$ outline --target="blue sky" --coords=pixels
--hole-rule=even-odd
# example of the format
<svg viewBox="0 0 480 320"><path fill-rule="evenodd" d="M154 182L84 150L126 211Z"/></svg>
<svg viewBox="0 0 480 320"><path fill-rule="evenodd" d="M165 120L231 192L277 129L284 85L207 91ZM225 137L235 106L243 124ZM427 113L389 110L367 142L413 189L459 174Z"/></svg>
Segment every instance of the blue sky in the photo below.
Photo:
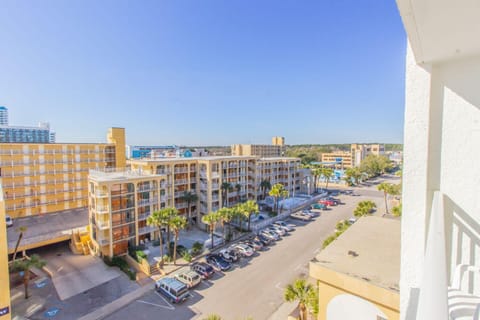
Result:
<svg viewBox="0 0 480 320"><path fill-rule="evenodd" d="M395 1L366 0L362 1L327 0L301 1L258 0L86 1L19 1L1 0L0 5L0 105L8 106L11 124L34 125L39 121L49 121L56 131L58 142L103 142L108 128L112 126L126 127L128 144L229 145L233 143L270 143L271 135L285 136L287 144L373 142L402 142L403 136L405 35Z"/></svg>

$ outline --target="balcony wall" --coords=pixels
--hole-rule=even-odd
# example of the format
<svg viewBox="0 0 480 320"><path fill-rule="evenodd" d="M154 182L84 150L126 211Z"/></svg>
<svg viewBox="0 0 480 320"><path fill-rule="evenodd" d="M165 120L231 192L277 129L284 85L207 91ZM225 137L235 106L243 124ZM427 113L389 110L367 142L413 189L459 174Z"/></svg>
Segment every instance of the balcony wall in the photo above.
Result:
<svg viewBox="0 0 480 320"><path fill-rule="evenodd" d="M444 212L434 214L445 214L447 281L451 281L453 268L460 263L480 266L480 166L478 162L480 158L480 91L477 86L480 81L480 55L448 59L430 64L423 64L415 60L410 46L407 53L405 126L404 147L402 243L401 284L401 319L416 319L417 301L423 275L424 252L434 190L438 190L444 195ZM480 291L480 286L477 282L474 286Z"/></svg>

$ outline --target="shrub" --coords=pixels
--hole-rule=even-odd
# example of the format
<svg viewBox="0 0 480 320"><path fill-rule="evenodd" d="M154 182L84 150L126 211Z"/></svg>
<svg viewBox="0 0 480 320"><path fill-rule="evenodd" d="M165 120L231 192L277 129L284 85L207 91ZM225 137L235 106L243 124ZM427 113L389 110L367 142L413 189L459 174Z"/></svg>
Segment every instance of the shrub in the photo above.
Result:
<svg viewBox="0 0 480 320"><path fill-rule="evenodd" d="M203 250L203 244L197 241L193 243L191 253L194 256L199 255Z"/></svg>
<svg viewBox="0 0 480 320"><path fill-rule="evenodd" d="M126 274L127 274L131 281L132 280L136 280L136 273L130 269L130 268L128 264L123 258L116 256L114 256L111 260L110 258L105 256L103 259L105 263L106 264L111 267L116 266Z"/></svg>
<svg viewBox="0 0 480 320"><path fill-rule="evenodd" d="M139 263L142 259L147 259L147 255L142 251L138 250L140 251L136 251L136 259Z"/></svg>
<svg viewBox="0 0 480 320"><path fill-rule="evenodd" d="M182 253L182 258L187 262L191 262L192 260L192 256L188 251L184 251L183 255Z"/></svg>
<svg viewBox="0 0 480 320"><path fill-rule="evenodd" d="M156 247L160 246L160 240L157 239L157 240L152 241L152 246Z"/></svg>
<svg viewBox="0 0 480 320"><path fill-rule="evenodd" d="M324 240L323 244L323 248L327 247L330 243L334 241L337 237L336 235L331 235L333 236L330 236Z"/></svg>

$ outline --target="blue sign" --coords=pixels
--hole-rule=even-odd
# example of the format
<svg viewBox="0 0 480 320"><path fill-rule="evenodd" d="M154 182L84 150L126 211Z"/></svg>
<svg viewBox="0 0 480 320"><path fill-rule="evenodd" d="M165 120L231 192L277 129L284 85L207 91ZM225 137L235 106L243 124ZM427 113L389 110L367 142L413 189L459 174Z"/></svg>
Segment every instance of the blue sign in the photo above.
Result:
<svg viewBox="0 0 480 320"><path fill-rule="evenodd" d="M0 308L0 316L1 316L5 315L9 313L9 307L7 306L8 307Z"/></svg>
<svg viewBox="0 0 480 320"><path fill-rule="evenodd" d="M53 307L49 309L44 313L45 317L49 317L49 318L53 317L57 316L55 315L61 310L57 309L59 308Z"/></svg>
<svg viewBox="0 0 480 320"><path fill-rule="evenodd" d="M43 288L46 284L46 282L44 281L42 282L36 283L36 287L39 288Z"/></svg>

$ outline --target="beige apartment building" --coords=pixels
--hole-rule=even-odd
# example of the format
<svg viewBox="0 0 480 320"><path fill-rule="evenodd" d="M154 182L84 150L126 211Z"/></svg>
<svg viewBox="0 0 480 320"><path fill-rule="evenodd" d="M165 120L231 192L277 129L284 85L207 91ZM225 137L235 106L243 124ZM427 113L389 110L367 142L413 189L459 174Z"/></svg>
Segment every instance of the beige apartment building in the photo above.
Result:
<svg viewBox="0 0 480 320"><path fill-rule="evenodd" d="M359 166L362 160L366 157L371 154L379 156L384 155L385 151L385 145L381 144L353 144L352 143L351 148L352 166Z"/></svg>
<svg viewBox="0 0 480 320"><path fill-rule="evenodd" d="M322 155L322 163L331 163L334 168L336 169L340 169L351 168L352 166L352 154L351 152L347 152L337 151L338 152L324 153Z"/></svg>
<svg viewBox="0 0 480 320"><path fill-rule="evenodd" d="M400 275L400 220L390 219L374 216L368 216L360 219L347 230L343 234L324 249L309 263L309 274L318 283L319 303L319 309L318 320L337 319L357 319L398 320L400 307L399 283Z"/></svg>
<svg viewBox="0 0 480 320"><path fill-rule="evenodd" d="M157 237L155 229L146 225L146 220L152 211L167 207L176 207L181 214L187 214L190 205L182 198L186 191L194 192L198 197L198 201L190 204L191 219L199 224L202 216L225 206L230 206L247 199L256 199L261 196L260 182L267 179L271 184L282 183L291 195L298 194L305 187L302 180L305 176L300 173L300 158L262 158L247 156L236 157L228 156L223 157L172 158L149 160L128 160L129 170L121 172L103 172L91 171L89 187L89 212L91 225L90 232L97 253L110 256L127 253L128 244L137 245L146 238L153 239ZM222 185L225 181L230 184L230 189L222 190Z"/></svg>
<svg viewBox="0 0 480 320"><path fill-rule="evenodd" d="M263 158L266 157L283 157L285 150L285 138L276 136L277 137L272 137L272 145L247 144L235 144L231 146L231 152L232 156L258 156Z"/></svg>
<svg viewBox="0 0 480 320"><path fill-rule="evenodd" d="M89 170L97 168L105 169L120 166L125 166L125 133L123 128L110 128L107 138L108 143L89 144L77 143L0 143L0 191L3 195L3 200L0 204L4 211L13 218L17 218L50 213L87 206L87 179Z"/></svg>

